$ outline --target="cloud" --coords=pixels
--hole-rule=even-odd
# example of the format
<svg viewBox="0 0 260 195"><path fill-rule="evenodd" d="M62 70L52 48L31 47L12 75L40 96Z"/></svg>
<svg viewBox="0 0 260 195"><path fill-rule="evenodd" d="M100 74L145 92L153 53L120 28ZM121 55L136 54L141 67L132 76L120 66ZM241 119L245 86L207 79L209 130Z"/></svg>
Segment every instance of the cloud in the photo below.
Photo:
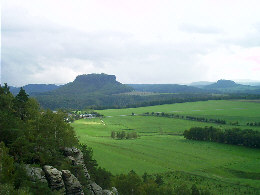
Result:
<svg viewBox="0 0 260 195"><path fill-rule="evenodd" d="M93 6L89 1L82 1L78 3L67 1L61 6L60 1L48 1L44 3L25 2L20 4L11 0L9 6L4 6L2 14L2 59L1 76L2 82L7 82L11 85L22 85L30 83L64 83L72 81L78 74L101 73L115 74L122 83L186 83L201 80L214 80L231 75L235 77L251 78L251 74L256 79L254 72L248 70L243 74L233 72L238 63L240 67L247 66L255 68L256 62L245 58L252 56L258 56L252 51L259 47L260 26L256 19L246 15L247 11L243 10L240 17L240 3L236 4L235 16L231 18L229 9L223 10L223 14L218 11L223 3L218 3L217 10L212 9L213 14L205 7L203 2L192 4L188 6L184 3L173 3L169 1L162 3L158 1L152 2L147 11L143 9L147 3L141 3L142 7L138 7L133 3L128 3L130 7L113 2L115 6L100 5L96 1ZM236 16L240 19L246 18L236 23L234 18ZM244 54L244 59L240 59L238 54ZM223 71L219 71L218 67L222 67ZM225 68L224 64L232 68ZM203 13L199 12L201 7Z"/></svg>
<svg viewBox="0 0 260 195"><path fill-rule="evenodd" d="M217 34L222 32L221 30L215 27L211 26L204 26L184 23L180 25L179 28L181 30L188 33L192 33L207 34Z"/></svg>
<svg viewBox="0 0 260 195"><path fill-rule="evenodd" d="M109 31L87 32L68 28L54 24L41 18L30 17L26 12L22 11L16 13L15 18L24 18L15 20L8 14L3 16L5 19L2 28L2 66L2 81L10 83L12 85L23 85L29 83L65 83L73 80L79 74L96 72L97 73L103 72L118 75L118 79L125 83L147 83L151 82L160 83L170 83L173 77L176 82L183 82L188 79L193 75L199 76L194 70L197 55L207 53L210 44L195 42L191 43L187 42L165 42L161 41L147 42L141 42L135 38L134 34L116 31Z"/></svg>

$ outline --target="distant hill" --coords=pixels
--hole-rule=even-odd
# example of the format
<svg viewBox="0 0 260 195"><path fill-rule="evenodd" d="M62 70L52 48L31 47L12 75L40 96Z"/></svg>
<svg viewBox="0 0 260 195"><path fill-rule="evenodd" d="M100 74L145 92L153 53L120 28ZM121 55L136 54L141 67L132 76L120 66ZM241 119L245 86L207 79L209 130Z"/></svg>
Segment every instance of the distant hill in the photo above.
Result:
<svg viewBox="0 0 260 195"><path fill-rule="evenodd" d="M185 85L171 84L127 84L131 87L137 91L146 92L163 93L204 93L209 91L205 90L195 87Z"/></svg>
<svg viewBox="0 0 260 195"><path fill-rule="evenodd" d="M133 89L132 88L117 81L116 80L116 76L114 75L108 75L103 73L101 74L91 74L85 75L87 74L77 76L75 80L74 81L64 85L56 90L52 91L47 94L54 95L61 94L65 95L69 95L74 94L72 95L93 94L99 94L108 95L122 93L133 91Z"/></svg>
<svg viewBox="0 0 260 195"><path fill-rule="evenodd" d="M239 84L245 85L256 86L260 86L260 82L256 82L258 81L254 82L236 82Z"/></svg>
<svg viewBox="0 0 260 195"><path fill-rule="evenodd" d="M88 106L95 105L117 104L120 98L117 98L116 94L119 94L133 91L133 88L116 81L116 75L108 75L103 73L101 74L95 74L81 75L77 76L75 80L60 87L52 91L47 92L39 94L35 96L40 103L43 107L55 109L58 108L84 108Z"/></svg>
<svg viewBox="0 0 260 195"><path fill-rule="evenodd" d="M212 90L214 90L225 93L244 93L255 94L259 94L259 91L260 87L247 85L238 84L235 82L231 80L218 80L217 82L210 85L204 86L203 89Z"/></svg>
<svg viewBox="0 0 260 195"><path fill-rule="evenodd" d="M218 80L217 82L209 85L205 86L205 88L216 89L223 88L227 88L240 86L240 84L236 84L234 81L230 80Z"/></svg>
<svg viewBox="0 0 260 195"><path fill-rule="evenodd" d="M242 93L249 92L252 94L260 94L260 88L249 86L239 85L232 81L226 81L222 80L210 85L204 86L204 88L199 88L191 86L172 84L132 84L128 85L118 82L115 75L109 75L101 73L103 74L96 74L80 75L76 77L74 81L61 86L51 85L31 85L25 86L26 92L35 97L44 108L49 108L55 110L61 108L76 109L93 108L97 109L106 108L119 108L133 106L139 106L158 105L168 103L172 103L192 101L201 101L205 100L227 98L229 97L226 93ZM138 95L135 91L146 92L154 92L152 93L146 93L146 95ZM218 94L225 94L223 97ZM230 97L235 97L233 94L231 94ZM47 90L44 93L43 90Z"/></svg>
<svg viewBox="0 0 260 195"><path fill-rule="evenodd" d="M188 85L190 86L197 87L201 88L207 85L213 84L215 82L203 81L199 81L197 82L193 82L190 84Z"/></svg>
<svg viewBox="0 0 260 195"><path fill-rule="evenodd" d="M28 95L32 95L34 94L46 92L54 90L60 87L61 86L58 86L54 84L29 84L24 86L23 85L23 89L25 89L26 93L30 94ZM10 90L14 95L15 95L19 93L20 89L20 87L12 87L11 85Z"/></svg>

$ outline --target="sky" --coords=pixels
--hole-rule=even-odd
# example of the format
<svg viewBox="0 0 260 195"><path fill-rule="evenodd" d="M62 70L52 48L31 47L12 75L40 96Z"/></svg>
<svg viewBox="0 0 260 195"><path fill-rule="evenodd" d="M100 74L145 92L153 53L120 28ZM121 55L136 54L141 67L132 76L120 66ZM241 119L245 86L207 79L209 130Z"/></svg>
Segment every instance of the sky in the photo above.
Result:
<svg viewBox="0 0 260 195"><path fill-rule="evenodd" d="M103 73L116 75L118 81L125 83L177 83L181 84L199 81L216 81L220 79L241 80L260 80L260 0L254 0L127 0L43 0L2 0L1 9L1 83L6 83L13 86L21 86L34 83L65 83L73 81L77 75L95 73Z"/></svg>

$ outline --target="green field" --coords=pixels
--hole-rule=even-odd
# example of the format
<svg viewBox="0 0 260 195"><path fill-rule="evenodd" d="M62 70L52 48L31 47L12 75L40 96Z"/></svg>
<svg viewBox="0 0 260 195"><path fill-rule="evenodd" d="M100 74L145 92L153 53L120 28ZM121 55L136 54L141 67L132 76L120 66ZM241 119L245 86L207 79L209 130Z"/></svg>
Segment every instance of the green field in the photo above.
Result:
<svg viewBox="0 0 260 195"><path fill-rule="evenodd" d="M229 121L239 121L244 124L247 122L256 121L260 122L260 103L248 102L223 100L219 101L211 100L213 101L206 101L196 102L184 103L165 105L146 107L135 108L121 109L113 109L103 110L99 112L106 116L110 116L129 115L133 112L136 114L141 114L147 112L164 112L183 115L200 116L205 116L209 118L216 118L225 119Z"/></svg>
<svg viewBox="0 0 260 195"><path fill-rule="evenodd" d="M97 112L104 114L106 118L98 119L83 119L76 121L72 124L81 142L93 148L94 153L94 157L98 162L100 166L105 168L115 174L126 173L133 170L141 175L145 172L150 173L158 173L181 172L185 174L190 174L209 179L209 180L236 185L256 188L260 189L260 150L237 146L216 143L187 140L181 135L184 130L194 126L216 126L222 128L232 128L233 126L199 122L180 119L150 116L131 116L132 112L136 114L141 114L145 112L158 112L177 113L181 115L200 116L224 119L230 122L237 121L241 124L240 128L253 128L246 126L246 122L260 122L260 104L252 102L230 101L206 101L202 102L184 103L149 107L107 110L102 110ZM134 140L115 140L110 137L111 131L124 131L128 132L133 131L137 132L140 137ZM257 131L260 127L252 127Z"/></svg>

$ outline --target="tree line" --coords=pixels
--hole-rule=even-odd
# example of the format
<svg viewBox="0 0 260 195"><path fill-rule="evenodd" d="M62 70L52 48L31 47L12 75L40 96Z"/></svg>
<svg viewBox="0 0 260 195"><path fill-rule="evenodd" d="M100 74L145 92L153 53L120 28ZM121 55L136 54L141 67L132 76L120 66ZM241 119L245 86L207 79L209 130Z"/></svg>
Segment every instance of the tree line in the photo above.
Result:
<svg viewBox="0 0 260 195"><path fill-rule="evenodd" d="M195 121L204 122L220 124L227 124L227 122L225 120L221 119L210 119L203 117L187 116L185 116L177 114L173 114L161 112L162 113L156 112L150 112L152 113L147 112L142 115L144 116L150 116L165 117L172 118L183 119ZM234 123L229 123L232 125L238 125L238 122L232 122Z"/></svg>
<svg viewBox="0 0 260 195"><path fill-rule="evenodd" d="M183 135L186 139L193 140L207 141L216 142L235 145L239 145L248 147L253 148L260 148L260 133L259 131L255 131L251 129L242 130L238 128L228 129L223 130L210 126L212 127L193 127L188 130L185 130Z"/></svg>
<svg viewBox="0 0 260 195"><path fill-rule="evenodd" d="M248 121L247 126L260 126L260 122L249 122Z"/></svg>
<svg viewBox="0 0 260 195"><path fill-rule="evenodd" d="M111 134L111 138L116 139L136 139L138 136L136 132L127 132L127 133L124 131L119 132L118 130L118 132L112 131Z"/></svg>

